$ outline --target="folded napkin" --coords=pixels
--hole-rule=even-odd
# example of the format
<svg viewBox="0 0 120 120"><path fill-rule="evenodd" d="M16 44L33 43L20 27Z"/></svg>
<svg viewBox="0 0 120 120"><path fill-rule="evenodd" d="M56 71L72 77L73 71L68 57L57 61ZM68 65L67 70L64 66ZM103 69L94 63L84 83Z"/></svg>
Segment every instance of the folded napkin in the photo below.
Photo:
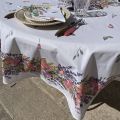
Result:
<svg viewBox="0 0 120 120"><path fill-rule="evenodd" d="M86 24L86 22L82 19L78 19L78 20L70 23L66 26L63 28L62 28L55 33L55 36L59 37L64 36L69 36L73 34L79 27Z"/></svg>
<svg viewBox="0 0 120 120"><path fill-rule="evenodd" d="M42 8L38 8L35 10L33 10L32 15L33 18L39 20L55 20L59 21L64 22L66 21L64 17L64 11L63 11L59 8L56 6L52 6L48 9Z"/></svg>

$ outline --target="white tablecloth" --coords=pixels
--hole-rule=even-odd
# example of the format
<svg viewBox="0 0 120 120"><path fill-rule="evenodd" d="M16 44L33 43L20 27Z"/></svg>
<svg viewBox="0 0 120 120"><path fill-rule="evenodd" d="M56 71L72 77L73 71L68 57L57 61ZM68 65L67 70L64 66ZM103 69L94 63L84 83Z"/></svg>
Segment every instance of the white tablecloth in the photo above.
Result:
<svg viewBox="0 0 120 120"><path fill-rule="evenodd" d="M40 29L35 29L28 27L24 25L19 21L15 18L9 19L8 20L2 17L16 8L19 9L18 7L26 4L22 1L10 0L8 1L14 4L10 5L7 1L9 0L0 1L0 7L1 13L0 20L1 42L1 46L3 65L3 83L6 84L12 83L14 81L18 81L23 78L26 78L35 76L39 77L40 75L45 82L61 91L65 95L67 99L70 110L74 118L78 120L83 118L85 112L97 94L109 83L114 80L119 80L120 74L120 20L120 7L116 7L110 6L103 10L107 12L107 16L103 17L86 18L87 25L84 25L75 31L74 35L68 36L69 37L64 36L57 38L55 34L57 30L53 28L48 30ZM35 2L30 0L30 2L26 2L27 5Z"/></svg>

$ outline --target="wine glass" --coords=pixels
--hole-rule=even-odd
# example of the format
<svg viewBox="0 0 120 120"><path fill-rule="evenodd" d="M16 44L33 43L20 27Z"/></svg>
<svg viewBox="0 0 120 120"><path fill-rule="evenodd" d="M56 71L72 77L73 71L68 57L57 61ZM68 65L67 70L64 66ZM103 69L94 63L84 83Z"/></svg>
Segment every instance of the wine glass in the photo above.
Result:
<svg viewBox="0 0 120 120"><path fill-rule="evenodd" d="M68 7L72 7L73 0L58 0L58 5L62 7L63 7L63 6L67 8Z"/></svg>
<svg viewBox="0 0 120 120"><path fill-rule="evenodd" d="M64 6L65 6L65 0L58 0L58 7L60 8Z"/></svg>
<svg viewBox="0 0 120 120"><path fill-rule="evenodd" d="M84 17L86 15L88 8L90 4L90 1L92 0L74 0L74 11L76 16L79 17Z"/></svg>

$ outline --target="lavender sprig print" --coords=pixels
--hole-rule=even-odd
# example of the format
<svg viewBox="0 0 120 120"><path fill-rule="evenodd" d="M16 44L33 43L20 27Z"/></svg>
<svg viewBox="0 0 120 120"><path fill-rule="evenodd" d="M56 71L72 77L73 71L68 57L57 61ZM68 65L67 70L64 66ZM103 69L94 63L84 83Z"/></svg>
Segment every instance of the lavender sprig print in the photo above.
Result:
<svg viewBox="0 0 120 120"><path fill-rule="evenodd" d="M116 14L112 14L112 18L116 17L117 15Z"/></svg>
<svg viewBox="0 0 120 120"><path fill-rule="evenodd" d="M103 36L104 41L105 40L112 39L114 37L112 36Z"/></svg>
<svg viewBox="0 0 120 120"><path fill-rule="evenodd" d="M78 56L79 58L80 54L83 55L83 51L79 48L77 51L77 52L73 58L74 61Z"/></svg>

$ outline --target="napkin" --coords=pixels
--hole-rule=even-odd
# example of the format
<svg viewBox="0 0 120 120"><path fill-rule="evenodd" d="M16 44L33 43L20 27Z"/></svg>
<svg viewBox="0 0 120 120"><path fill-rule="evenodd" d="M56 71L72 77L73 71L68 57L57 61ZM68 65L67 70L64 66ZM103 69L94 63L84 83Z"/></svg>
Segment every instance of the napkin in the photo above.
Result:
<svg viewBox="0 0 120 120"><path fill-rule="evenodd" d="M43 9L45 8L39 9L37 9L36 13L38 14L32 14L32 17L36 19L43 20L55 20L63 22L66 22L64 15L64 11L61 10L63 9L56 7L58 6L52 6L48 9Z"/></svg>
<svg viewBox="0 0 120 120"><path fill-rule="evenodd" d="M79 19L76 21L72 22L63 28L62 28L55 33L55 36L59 37L64 36L69 36L73 34L79 27L86 24L86 23L83 19Z"/></svg>

